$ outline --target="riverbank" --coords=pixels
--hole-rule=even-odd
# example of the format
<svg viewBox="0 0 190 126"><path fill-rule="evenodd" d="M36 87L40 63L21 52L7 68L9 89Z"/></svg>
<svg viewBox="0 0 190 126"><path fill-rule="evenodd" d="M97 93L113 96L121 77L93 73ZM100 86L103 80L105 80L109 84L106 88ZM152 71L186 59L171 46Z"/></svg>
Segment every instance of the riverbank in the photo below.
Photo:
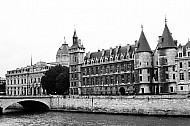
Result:
<svg viewBox="0 0 190 126"><path fill-rule="evenodd" d="M168 116L166 115L173 116L190 116L190 100L188 95L156 95L148 96L150 95L145 95L141 96L139 95L137 96L79 96L69 96L65 97L59 96L53 96L52 101L51 109L55 111L63 111L78 112L99 113L120 114L144 115L149 115Z"/></svg>
<svg viewBox="0 0 190 126"><path fill-rule="evenodd" d="M189 95L142 95L120 96L60 96L54 95L49 97L46 102L45 102L41 104L45 104L49 106L51 111L73 112L82 113L98 113L119 114L140 115L144 115L165 116L190 116L190 100ZM21 106L22 105L16 104L11 105L13 106L9 106L9 108L16 109L26 109Z"/></svg>

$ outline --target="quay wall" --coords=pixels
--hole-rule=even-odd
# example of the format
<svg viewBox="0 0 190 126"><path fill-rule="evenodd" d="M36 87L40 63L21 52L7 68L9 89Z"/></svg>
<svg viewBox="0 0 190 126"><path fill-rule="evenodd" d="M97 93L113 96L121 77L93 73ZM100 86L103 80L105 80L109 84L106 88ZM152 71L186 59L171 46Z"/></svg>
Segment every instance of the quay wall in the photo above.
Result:
<svg viewBox="0 0 190 126"><path fill-rule="evenodd" d="M153 95L149 96L144 95L142 96L91 96L65 96L67 97L59 96L53 96L51 102L51 109L54 110L72 111L81 112L89 112L104 113L108 113L129 114L134 114L155 115L175 115L190 116L190 99L188 95Z"/></svg>

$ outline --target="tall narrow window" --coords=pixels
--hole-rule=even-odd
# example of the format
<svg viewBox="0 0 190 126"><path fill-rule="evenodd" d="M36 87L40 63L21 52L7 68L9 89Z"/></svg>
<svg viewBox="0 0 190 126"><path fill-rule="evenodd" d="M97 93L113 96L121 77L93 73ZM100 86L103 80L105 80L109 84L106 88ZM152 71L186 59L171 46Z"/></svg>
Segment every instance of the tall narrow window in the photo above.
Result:
<svg viewBox="0 0 190 126"><path fill-rule="evenodd" d="M184 80L184 73L180 73L180 80Z"/></svg>
<svg viewBox="0 0 190 126"><path fill-rule="evenodd" d="M142 81L142 76L138 77L140 78L140 81Z"/></svg>
<svg viewBox="0 0 190 126"><path fill-rule="evenodd" d="M188 52L188 57L190 57L190 52Z"/></svg>
<svg viewBox="0 0 190 126"><path fill-rule="evenodd" d="M122 83L124 83L124 75L121 75Z"/></svg>
<svg viewBox="0 0 190 126"><path fill-rule="evenodd" d="M150 69L147 69L147 73L149 74L150 73Z"/></svg>
<svg viewBox="0 0 190 126"><path fill-rule="evenodd" d="M179 53L179 57L182 57L182 53Z"/></svg>
<svg viewBox="0 0 190 126"><path fill-rule="evenodd" d="M175 66L173 66L173 71L175 71Z"/></svg>
<svg viewBox="0 0 190 126"><path fill-rule="evenodd" d="M180 68L182 68L182 62L180 62Z"/></svg>
<svg viewBox="0 0 190 126"><path fill-rule="evenodd" d="M142 74L142 69L139 69L139 74Z"/></svg>
<svg viewBox="0 0 190 126"><path fill-rule="evenodd" d="M183 90L183 86L180 86L180 90Z"/></svg>

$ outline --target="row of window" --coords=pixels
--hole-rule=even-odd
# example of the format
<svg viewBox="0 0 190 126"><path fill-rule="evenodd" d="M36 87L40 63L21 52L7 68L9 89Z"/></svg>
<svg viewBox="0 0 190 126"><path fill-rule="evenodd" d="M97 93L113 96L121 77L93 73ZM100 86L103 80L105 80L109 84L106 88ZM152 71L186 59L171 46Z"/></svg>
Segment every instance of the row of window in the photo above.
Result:
<svg viewBox="0 0 190 126"><path fill-rule="evenodd" d="M111 84L126 83L132 83L134 79L134 76L130 74L122 74L122 75L106 76L96 77L92 77L88 78L88 76L86 79L86 77L82 79L82 85L96 85Z"/></svg>
<svg viewBox="0 0 190 126"><path fill-rule="evenodd" d="M27 83L27 79L25 78L23 79L8 79L7 82L8 86L10 83L10 85L15 84L26 84ZM41 78L31 78L29 83L38 83L39 82L40 84Z"/></svg>
<svg viewBox="0 0 190 126"><path fill-rule="evenodd" d="M183 63L181 62L179 62L179 67L182 68L183 68ZM190 67L190 62L188 62L188 67Z"/></svg>
<svg viewBox="0 0 190 126"><path fill-rule="evenodd" d="M178 52L178 57L183 57L183 53L181 51L179 54ZM190 52L187 52L187 56L190 57Z"/></svg>
<svg viewBox="0 0 190 126"><path fill-rule="evenodd" d="M26 87L16 87L18 88L14 87L9 87L7 90L7 94L10 95L23 95L32 94L33 92L33 95L41 94L41 88L39 87L34 87L34 89L31 88L33 87L28 88L28 92Z"/></svg>
<svg viewBox="0 0 190 126"><path fill-rule="evenodd" d="M139 76L139 81L142 81L143 77L144 76ZM149 83L150 81L150 76L147 77L148 81Z"/></svg>
<svg viewBox="0 0 190 126"><path fill-rule="evenodd" d="M94 66L90 67L82 68L82 74L84 75L88 75L101 74L110 73L119 72L123 72L132 71L133 67L133 65L129 63L117 63L119 64L108 65Z"/></svg>

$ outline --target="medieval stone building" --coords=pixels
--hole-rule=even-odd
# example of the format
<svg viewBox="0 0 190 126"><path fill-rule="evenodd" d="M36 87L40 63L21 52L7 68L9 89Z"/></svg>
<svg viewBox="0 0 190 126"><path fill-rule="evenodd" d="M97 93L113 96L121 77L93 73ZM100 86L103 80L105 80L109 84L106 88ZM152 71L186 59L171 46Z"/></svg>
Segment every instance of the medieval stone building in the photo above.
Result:
<svg viewBox="0 0 190 126"><path fill-rule="evenodd" d="M73 95L79 94L80 95L113 95L136 94L154 94L177 93L189 93L190 89L190 41L188 41L186 45L182 46L182 45L177 46L177 41L173 39L173 37L169 29L166 20L165 25L162 36L160 36L155 50L151 50L151 49L147 40L144 33L143 28L142 29L139 40L133 45L126 44L126 46L117 46L114 48L98 50L97 52L87 53L84 57L85 49L76 35L76 31L74 32L73 41L73 46L69 49L70 53L70 94Z"/></svg>

